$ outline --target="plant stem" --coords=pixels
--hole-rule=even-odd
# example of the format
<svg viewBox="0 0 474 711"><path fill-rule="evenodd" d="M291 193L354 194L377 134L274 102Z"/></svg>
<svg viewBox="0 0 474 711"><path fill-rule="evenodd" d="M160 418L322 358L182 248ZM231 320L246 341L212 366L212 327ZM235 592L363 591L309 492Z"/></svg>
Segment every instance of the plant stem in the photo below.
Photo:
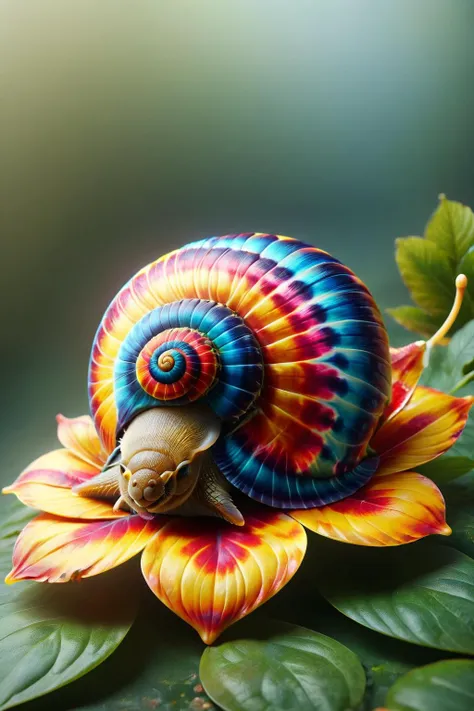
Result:
<svg viewBox="0 0 474 711"><path fill-rule="evenodd" d="M453 395L454 394L461 389L471 382L474 378L474 371L472 371L465 376L450 390L449 394Z"/></svg>

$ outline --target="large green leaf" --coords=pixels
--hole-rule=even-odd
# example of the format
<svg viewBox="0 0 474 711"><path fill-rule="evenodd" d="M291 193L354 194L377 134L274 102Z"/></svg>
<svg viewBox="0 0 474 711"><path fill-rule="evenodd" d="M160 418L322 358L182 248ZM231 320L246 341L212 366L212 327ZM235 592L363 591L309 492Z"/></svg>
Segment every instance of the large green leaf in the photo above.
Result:
<svg viewBox="0 0 474 711"><path fill-rule="evenodd" d="M437 544L423 542L393 549L368 549L352 547L350 554L343 550L343 544L329 542L319 569L315 573L320 590L332 605L355 621L382 634L429 647L474 655L474 560L457 550Z"/></svg>
<svg viewBox="0 0 474 711"><path fill-rule="evenodd" d="M28 700L41 696L76 679L95 667L110 655L125 637L135 617L139 596L135 588L140 579L133 563L97 578L63 585L53 585L34 583L20 583L10 586L0 583L0 658L2 662L2 672L0 676L0 709L6 709ZM11 567L11 557L14 535L32 513L22 506L14 511L0 529L0 575L2 580Z"/></svg>
<svg viewBox="0 0 474 711"><path fill-rule="evenodd" d="M467 423L459 439L449 451L453 456L465 456L470 458L474 458L474 412L471 410Z"/></svg>
<svg viewBox="0 0 474 711"><path fill-rule="evenodd" d="M116 651L103 663L84 677L54 692L47 697L47 707L48 711L123 711L204 711L214 706L205 693L199 679L199 662L204 646L196 632L159 602L146 587L138 616L129 633ZM26 705L25 711L45 711L45 699L38 699Z"/></svg>
<svg viewBox="0 0 474 711"><path fill-rule="evenodd" d="M371 711L378 706L382 707L387 691L400 676L410 670L422 664L426 664L446 656L446 652L421 647L385 636L363 627L340 613L326 603L327 607L320 604L317 617L311 624L307 616L307 623L320 632L330 636L342 643L358 656L365 670L367 682L364 699L361 711Z"/></svg>
<svg viewBox="0 0 474 711"><path fill-rule="evenodd" d="M363 698L365 683L364 671L355 654L335 640L307 629L279 622L261 621L258 625L254 623L247 626L249 634L246 638L234 637L245 629L241 624L230 640L206 649L202 657L200 668L201 680L206 691L213 701L226 711L348 711L359 706Z"/></svg>
<svg viewBox="0 0 474 711"><path fill-rule="evenodd" d="M456 394L461 396L474 394L474 385L466 382L463 387L459 387L462 381L466 381L465 376L473 370L474 364L474 321L471 321L454 334L447 348L441 347L434 348L430 354L429 363L423 373L421 382L427 386L434 387L447 392L457 388Z"/></svg>
<svg viewBox="0 0 474 711"><path fill-rule="evenodd" d="M445 392L449 392L455 389L457 396L474 395L474 382L467 382L468 378L474 376L471 370L474 359L474 322L470 322L458 331L451 340L447 348L443 347L434 348L430 355L429 365L422 374L421 383L427 386L436 388ZM461 436L450 450L441 457L418 468L417 471L432 479L439 485L444 485L474 469L474 417L471 415Z"/></svg>
<svg viewBox="0 0 474 711"><path fill-rule="evenodd" d="M453 531L452 535L443 539L444 543L457 549L474 558L474 485L472 474L465 483L463 479L455 486L449 486L444 491L447 507L447 520Z"/></svg>
<svg viewBox="0 0 474 711"><path fill-rule="evenodd" d="M474 661L465 660L445 660L413 670L402 677L395 683L389 691L386 698L386 706L391 711L471 711L474 707Z"/></svg>
<svg viewBox="0 0 474 711"><path fill-rule="evenodd" d="M440 390L447 393L455 386L460 377L458 372L454 372L450 366L448 359L448 347L434 347L430 352L428 365L423 370L420 380L420 384Z"/></svg>
<svg viewBox="0 0 474 711"><path fill-rule="evenodd" d="M425 665L446 657L446 652L419 646L382 635L351 620L333 607L320 595L317 588L322 556L326 547L326 541L319 536L310 536L306 557L293 583L287 586L263 607L261 613L312 629L336 639L354 652L359 658L365 670L367 680L365 696L360 711L370 711L379 706L383 706L386 694L398 677L410 670L421 665ZM328 543L331 554L334 546L341 548L349 558L354 547Z"/></svg>
<svg viewBox="0 0 474 711"><path fill-rule="evenodd" d="M13 543L13 538L17 536L24 527L38 512L21 504L11 496L9 500L2 499L1 514L2 521L0 525L0 542Z"/></svg>
<svg viewBox="0 0 474 711"><path fill-rule="evenodd" d="M463 306L464 315L467 311L470 318L473 318L474 308L474 246L471 246L460 261L457 268L458 273L467 275L468 280L468 284L465 296L465 303Z"/></svg>
<svg viewBox="0 0 474 711"><path fill-rule="evenodd" d="M474 317L474 216L470 208L456 202L447 200L442 194L438 207L428 223L424 237L411 237L401 238L396 241L396 258L402 278L408 288L417 307L409 306L401 306L389 311L396 321L411 330L426 336L432 336L451 309L455 291L454 280L458 273L465 273L468 278L468 284L460 314L452 330L453 333Z"/></svg>
<svg viewBox="0 0 474 711"><path fill-rule="evenodd" d="M338 615L337 622L329 613L318 625L318 630L333 637L344 644L358 656L365 670L367 683L363 702L360 711L371 711L378 706L382 706L388 690L401 675L421 664L425 664L440 658L447 653L412 645L398 640L392 639L363 627L344 616L333 609L334 613Z"/></svg>
<svg viewBox="0 0 474 711"><path fill-rule="evenodd" d="M407 237L396 240L396 260L402 277L411 294L413 299L418 306L432 316L448 314L452 305L455 289L454 281L456 274L446 258L446 254L435 243L419 237Z"/></svg>
<svg viewBox="0 0 474 711"><path fill-rule="evenodd" d="M453 378L459 378L472 370L474 359L474 321L471 321L459 330L452 338L449 344L447 351L446 365L449 370L453 371Z"/></svg>
<svg viewBox="0 0 474 711"><path fill-rule="evenodd" d="M406 305L393 308L388 308L387 312L394 318L396 322L403 326L408 330L426 337L430 337L443 323L443 316L433 317L420 308L415 306Z"/></svg>
<svg viewBox="0 0 474 711"><path fill-rule="evenodd" d="M461 456L443 456L417 468L417 472L426 476L440 486L442 486L462 476L474 469L474 460L469 457Z"/></svg>
<svg viewBox="0 0 474 711"><path fill-rule="evenodd" d="M453 267L457 266L470 247L474 246L474 216L471 209L458 202L449 200L444 195L440 195L439 205L428 222L425 232L425 238L444 250Z"/></svg>

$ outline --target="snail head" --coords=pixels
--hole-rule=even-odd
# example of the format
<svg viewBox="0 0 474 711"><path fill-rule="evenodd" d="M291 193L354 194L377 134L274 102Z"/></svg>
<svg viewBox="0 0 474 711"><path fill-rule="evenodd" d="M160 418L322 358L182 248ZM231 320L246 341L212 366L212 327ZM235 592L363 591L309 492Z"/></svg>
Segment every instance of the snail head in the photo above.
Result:
<svg viewBox="0 0 474 711"><path fill-rule="evenodd" d="M162 513L174 509L186 501L193 492L200 470L199 455L214 444L220 433L220 421L208 406L200 404L179 407L156 407L138 414L130 423L124 434L120 445L121 457L119 480L121 498L135 511L142 514Z"/></svg>

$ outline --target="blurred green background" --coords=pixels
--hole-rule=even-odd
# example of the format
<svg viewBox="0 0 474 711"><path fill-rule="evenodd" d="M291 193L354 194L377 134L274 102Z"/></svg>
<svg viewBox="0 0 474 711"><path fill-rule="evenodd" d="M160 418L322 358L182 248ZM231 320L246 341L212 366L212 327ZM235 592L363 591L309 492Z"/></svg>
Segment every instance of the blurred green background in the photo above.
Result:
<svg viewBox="0 0 474 711"><path fill-rule="evenodd" d="M2 0L0 4L1 276L1 483L10 482L31 459L56 446L54 414L78 415L87 411L86 376L90 344L103 311L119 287L139 268L170 249L201 236L240 231L265 231L291 235L331 251L358 273L384 308L407 300L392 255L396 236L420 233L442 190L451 198L473 204L474 110L474 2L470 0L248 0L90 1ZM395 343L411 337L386 319Z"/></svg>

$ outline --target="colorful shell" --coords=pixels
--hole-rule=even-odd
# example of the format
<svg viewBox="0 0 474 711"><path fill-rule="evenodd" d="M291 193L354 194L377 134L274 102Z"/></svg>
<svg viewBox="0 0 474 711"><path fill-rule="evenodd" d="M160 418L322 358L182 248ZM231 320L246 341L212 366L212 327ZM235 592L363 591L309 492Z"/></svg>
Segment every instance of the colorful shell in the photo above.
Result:
<svg viewBox="0 0 474 711"><path fill-rule="evenodd" d="M213 457L227 479L243 493L268 505L289 508L308 508L339 500L359 489L372 475L377 465L376 457L367 456L367 446L390 394L390 366L387 336L378 309L364 284L345 266L325 252L291 238L264 234L240 234L197 241L166 255L139 271L120 291L107 310L96 334L91 356L89 379L90 409L104 446L112 450L127 423L139 412L150 407L176 405L204 399L223 420L223 432L213 448Z"/></svg>

